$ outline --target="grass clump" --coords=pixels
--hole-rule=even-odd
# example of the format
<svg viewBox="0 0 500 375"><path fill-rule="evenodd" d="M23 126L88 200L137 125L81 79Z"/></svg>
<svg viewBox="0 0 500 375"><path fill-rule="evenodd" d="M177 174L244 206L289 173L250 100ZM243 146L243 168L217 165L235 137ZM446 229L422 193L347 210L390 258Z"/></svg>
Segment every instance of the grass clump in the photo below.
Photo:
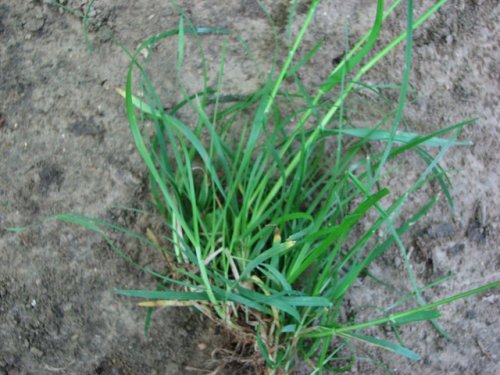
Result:
<svg viewBox="0 0 500 375"><path fill-rule="evenodd" d="M313 1L280 69L272 69L261 88L248 95L227 95L222 89L229 31L209 28L196 28L183 13L178 28L148 38L132 55L124 95L132 137L150 173L150 188L155 205L165 224L168 234L148 232L141 240L159 249L164 254L170 273L162 274L148 270L160 280L156 291L120 290L119 294L144 298L141 306L189 306L229 328L236 339L252 351L259 369L271 373L291 372L303 360L316 372L350 369L355 360L355 352L349 352L353 342L361 341L381 347L416 361L420 357L400 342L391 342L363 333L365 328L388 324L396 330L402 325L422 321L433 321L440 316L437 306L495 287L496 283L433 303L424 302L402 240L403 235L434 206L438 197L432 197L407 219L398 219L410 195L431 181L437 181L451 205L450 181L439 162L449 147L464 144L456 139L465 122L425 135L400 130L411 64L412 33L445 2L439 1L414 20L412 0L407 3L407 30L379 50L374 50L383 22L400 3L396 0L384 14L384 1L378 0L374 26L317 87L305 87L298 74L320 48L319 43L301 57L297 52L320 1ZM181 83L185 44L188 37L202 45L203 34L221 34L222 49L216 85L209 87L207 74L203 74L203 90L193 93L180 84L184 99L170 110L166 110L156 91L142 56L165 38L177 37L177 67ZM358 277L365 275L370 264L392 247L397 247L404 260L413 292L403 300L415 300L417 307L379 316L368 322L343 321L341 315L346 294ZM363 84L362 76L403 40L406 44L405 64L398 103L371 128L357 128L348 120L345 102L351 92L362 88L376 90ZM409 152L414 152L423 160L424 167L418 179L406 191L395 193L385 187L388 163ZM82 224L105 235L104 228L124 230L98 220L76 215L60 215L61 219ZM141 133L141 122L154 126L155 134L150 140ZM183 122L179 113L189 110L196 120L192 125ZM135 95L134 76L138 72L142 96ZM296 1L289 19L293 23Z"/></svg>

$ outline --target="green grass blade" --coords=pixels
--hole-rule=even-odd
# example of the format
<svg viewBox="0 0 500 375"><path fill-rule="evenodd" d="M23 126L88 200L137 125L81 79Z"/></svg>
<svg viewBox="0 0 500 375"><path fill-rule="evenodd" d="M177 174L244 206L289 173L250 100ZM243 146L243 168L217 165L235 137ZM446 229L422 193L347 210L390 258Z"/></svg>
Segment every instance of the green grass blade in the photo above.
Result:
<svg viewBox="0 0 500 375"><path fill-rule="evenodd" d="M425 321L439 318L441 315L440 311L436 309L421 311L402 317L393 320L391 323L398 325L401 325L413 323L421 321Z"/></svg>
<svg viewBox="0 0 500 375"><path fill-rule="evenodd" d="M384 7L384 0L377 0L377 6L375 20L365 44L358 53L343 62L343 63L339 68L343 69L336 69L333 73L320 88L320 91L324 93L331 91L333 87L341 83L343 76L347 75L357 65L361 62L361 61L372 49L379 36L382 24Z"/></svg>
<svg viewBox="0 0 500 375"><path fill-rule="evenodd" d="M208 294L204 292L189 292L171 291L165 290L159 291L137 290L122 290L118 289L113 292L116 294L125 296L156 300L166 300L189 301L208 301L209 299Z"/></svg>
<svg viewBox="0 0 500 375"><path fill-rule="evenodd" d="M344 334L343 332L342 336L346 338L350 338L368 343L369 344L391 351L397 354L417 362L421 358L418 354L414 352L409 349L389 341L378 339L373 337L367 336L352 333Z"/></svg>

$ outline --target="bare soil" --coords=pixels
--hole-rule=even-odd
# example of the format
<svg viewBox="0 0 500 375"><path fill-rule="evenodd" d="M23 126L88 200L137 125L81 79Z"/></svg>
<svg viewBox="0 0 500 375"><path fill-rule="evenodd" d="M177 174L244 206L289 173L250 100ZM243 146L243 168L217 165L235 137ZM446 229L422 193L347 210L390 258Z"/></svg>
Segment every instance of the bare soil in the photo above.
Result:
<svg viewBox="0 0 500 375"><path fill-rule="evenodd" d="M153 316L151 335L143 336L144 311L131 299L114 296L113 288L154 288L153 280L118 257L101 237L83 228L47 219L51 214L77 212L115 222L143 233L152 224L140 216L119 210L114 206L147 207L146 170L134 148L128 129L123 100L113 90L124 85L129 58L117 44L116 39L132 51L142 41L155 33L176 27L179 15L169 1L124 1L96 0L88 19L88 37L86 41L82 19L43 1L0 0L0 374L202 374L221 365L213 351L227 344L227 337L207 320L184 308L160 309ZM406 239L421 285L450 272L457 277L424 295L430 301L499 279L499 149L499 100L500 92L499 49L500 7L495 0L455 0L444 6L415 36L412 82L415 92L405 114L413 131L426 132L476 116L477 124L465 129L459 138L474 141L474 146L450 149L445 162L454 184L455 213L451 212L443 199ZM499 289L445 307L439 322L451 338L443 338L429 325L417 325L402 331L405 344L422 355L423 360L413 363L376 349L360 347L360 357L373 356L376 361L361 361L351 373L384 373L378 361L386 363L386 369L402 374L500 374ZM321 5L307 42L325 38L325 47L303 74L311 84L322 80L344 48L346 24L353 42L369 29L374 12L374 1L360 0L349 1L326 0ZM182 5L196 25L226 27L240 34L247 42L263 72L270 66L274 43L270 25L256 1L182 1ZM231 93L249 92L260 83L253 64L242 49L230 44L224 88ZM353 289L348 299L358 320L377 311L369 306L387 306L395 296L366 278ZM181 98L176 90L175 43L158 49L159 58L151 65L167 106ZM395 249L369 271L404 291L410 288L401 258ZM399 49L369 75L370 83L395 83L401 78L403 48ZM282 46L286 46L288 1L268 2ZM145 264L160 261L124 236L116 235L117 245L135 261ZM195 46L189 47L183 76L191 88L199 84ZM217 67L221 43L209 36L205 51L208 62ZM383 38L388 39L404 26L404 10L386 24ZM415 156L403 160L400 170L411 178L414 169L422 167ZM65 0L68 7L85 11L89 1ZM416 205L439 188L431 186L410 203ZM5 228L33 226L18 234ZM392 337L381 329L372 332L380 337ZM360 105L361 121L371 117ZM419 0L417 12L431 2ZM390 186L397 191L400 177Z"/></svg>

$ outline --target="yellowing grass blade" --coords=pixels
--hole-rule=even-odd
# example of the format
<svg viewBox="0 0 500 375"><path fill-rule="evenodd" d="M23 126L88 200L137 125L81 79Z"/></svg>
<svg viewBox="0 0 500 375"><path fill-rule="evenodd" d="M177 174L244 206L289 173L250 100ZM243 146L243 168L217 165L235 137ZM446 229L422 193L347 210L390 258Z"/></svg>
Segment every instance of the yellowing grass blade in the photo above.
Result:
<svg viewBox="0 0 500 375"><path fill-rule="evenodd" d="M138 306L145 307L190 307L194 305L195 303L194 301L190 301L168 300L153 300L151 301L143 301L138 303Z"/></svg>

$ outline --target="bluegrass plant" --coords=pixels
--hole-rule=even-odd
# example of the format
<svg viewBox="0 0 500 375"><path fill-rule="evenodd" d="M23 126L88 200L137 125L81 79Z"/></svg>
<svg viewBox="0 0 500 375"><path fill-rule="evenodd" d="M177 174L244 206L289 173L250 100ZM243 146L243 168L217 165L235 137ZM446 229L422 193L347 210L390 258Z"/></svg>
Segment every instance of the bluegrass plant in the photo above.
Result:
<svg viewBox="0 0 500 375"><path fill-rule="evenodd" d="M101 233L111 242L106 230L119 230L162 252L170 271L165 274L146 269L159 280L156 290L117 290L118 294L143 298L141 305L149 308L147 325L153 308L164 306L189 306L228 328L241 345L252 351L259 371L271 373L291 372L303 360L315 373L350 369L356 359L353 343L363 342L392 351L412 360L418 360L420 356L399 341L392 342L366 333L365 329L386 324L396 330L403 325L424 321L434 321L439 315L439 306L499 285L494 283L432 303L426 303L408 257L402 238L416 222L431 210L438 198L433 196L411 215L400 215L412 194L433 180L440 185L444 196L452 204L449 179L439 162L449 148L468 143L456 141L460 130L472 121L467 121L427 134L419 134L401 129L404 106L408 91L413 31L441 7L445 1L438 1L414 20L412 0L407 2L407 29L384 46L375 48L383 23L399 4L398 0L384 11L384 1L378 0L374 26L357 44L347 50L343 59L320 85L306 88L299 75L321 47L321 42L300 56L297 52L314 17L319 1L312 1L299 31L292 41L283 64L273 67L259 89L245 96L222 92L228 41L231 36L229 30L195 27L182 12L178 27L149 38L132 54L125 89L120 91L124 98L132 136L149 172L151 196L167 232L137 235L108 223L79 215L58 215L60 219L83 225ZM186 39L195 40L202 49L204 34L220 34L221 55L216 86L210 87L206 68L202 76L203 90L191 93L180 83L184 99L167 111L154 88L155 77L148 76L144 55L166 38L177 38L177 67L181 83ZM406 267L412 291L397 303L372 320L363 322L342 320L345 296L358 277L365 276L370 264L393 247L398 249ZM356 90L381 91L363 83L363 76L401 42L406 42L405 62L399 89L399 100L383 118L375 119L372 128L359 128L350 123L345 101ZM396 163L400 155L411 152L420 157L423 167L419 178L405 191L394 192L385 187L388 163ZM179 112L189 110L196 120L193 124L184 123ZM155 127L152 139L143 134L143 126ZM401 309L401 302L413 301L415 308ZM295 1L288 22L294 22L297 5ZM143 94L139 96L136 89L138 83Z"/></svg>

